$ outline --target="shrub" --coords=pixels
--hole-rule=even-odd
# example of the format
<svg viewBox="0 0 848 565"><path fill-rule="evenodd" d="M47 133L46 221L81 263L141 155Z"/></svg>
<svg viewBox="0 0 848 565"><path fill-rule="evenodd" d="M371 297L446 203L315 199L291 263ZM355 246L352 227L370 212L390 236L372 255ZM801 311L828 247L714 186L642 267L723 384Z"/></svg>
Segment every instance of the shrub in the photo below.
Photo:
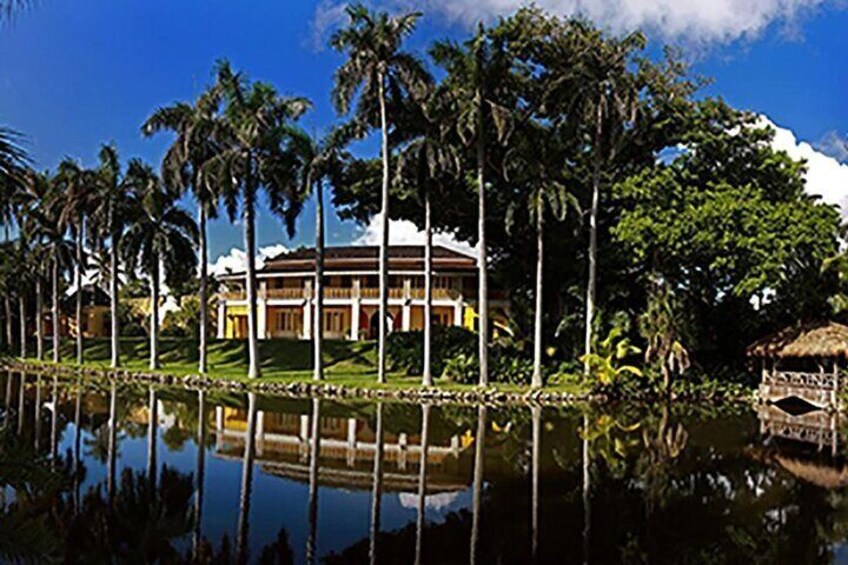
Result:
<svg viewBox="0 0 848 565"><path fill-rule="evenodd" d="M443 374L447 361L461 355L475 357L477 339L476 334L461 327L449 326L434 326L432 334L432 350L431 369L433 374L437 376ZM412 332L394 332L389 335L387 341L387 352L389 367L392 371L404 372L408 375L421 375L423 371L423 332L419 331Z"/></svg>

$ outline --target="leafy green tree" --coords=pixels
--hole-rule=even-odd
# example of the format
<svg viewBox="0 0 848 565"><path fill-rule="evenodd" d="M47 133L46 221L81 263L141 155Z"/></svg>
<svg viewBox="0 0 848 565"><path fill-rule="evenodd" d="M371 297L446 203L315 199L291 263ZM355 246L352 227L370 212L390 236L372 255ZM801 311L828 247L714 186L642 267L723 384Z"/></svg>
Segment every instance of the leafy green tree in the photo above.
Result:
<svg viewBox="0 0 848 565"><path fill-rule="evenodd" d="M658 276L693 314L695 348L701 351L722 351L724 357L736 353L767 324L772 327L826 316L829 280L821 274L822 262L836 253L840 231L838 210L804 193L804 164L771 147L773 131L760 125L756 117L735 111L719 103L706 101L697 112L684 149L669 162L649 167L621 183L617 188L622 213L612 235L631 257L630 273L647 286ZM726 319L738 320L729 328Z"/></svg>
<svg viewBox="0 0 848 565"><path fill-rule="evenodd" d="M332 47L346 54L348 60L335 72L333 102L339 114L347 115L356 103L352 118L363 127L379 127L381 132L381 149L382 171L380 216L381 236L379 267L380 290L378 364L378 382L386 382L386 322L388 314L388 282L390 167L389 132L390 128L389 105L397 104L399 99L424 87L430 80L421 61L413 55L402 50L403 41L411 34L421 14L414 12L393 16L385 12L371 12L360 3L347 7L348 26L336 32L331 39Z"/></svg>
<svg viewBox="0 0 848 565"><path fill-rule="evenodd" d="M193 219L174 202L175 195L168 192L150 166L138 160L132 160L129 165L127 175L138 194L141 210L123 236L123 251L129 272L139 268L150 277L151 307L149 334L150 338L150 369L159 369L158 343L160 286L163 267L166 279L173 270L196 265L197 259L194 248L198 239L197 226Z"/></svg>
<svg viewBox="0 0 848 565"><path fill-rule="evenodd" d="M257 200L261 190L266 194L271 211L283 218L290 236L294 234L295 220L302 208L302 195L295 192L296 162L286 144L288 140L288 126L309 108L310 104L305 98L280 96L270 84L262 82L248 82L242 74L234 71L226 60L217 66L216 88L220 91L226 103L223 119L219 121L214 134L219 147L215 154L203 165L201 172L208 186L218 187L229 217L234 221L240 204L244 221L245 251L247 260L246 281L248 305L248 332L249 378L260 377L258 342L255 221Z"/></svg>

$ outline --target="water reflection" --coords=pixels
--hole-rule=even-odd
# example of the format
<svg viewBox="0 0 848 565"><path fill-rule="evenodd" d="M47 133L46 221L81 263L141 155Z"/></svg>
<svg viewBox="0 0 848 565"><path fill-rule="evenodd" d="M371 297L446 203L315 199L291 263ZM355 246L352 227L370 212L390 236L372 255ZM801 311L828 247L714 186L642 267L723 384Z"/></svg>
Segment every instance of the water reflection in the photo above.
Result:
<svg viewBox="0 0 848 565"><path fill-rule="evenodd" d="M0 437L0 501L5 509L0 522L0 548L5 560L47 558L82 562L137 561L362 563L695 562L829 562L845 558L848 535L848 471L844 451L844 421L830 414L786 414L772 407L719 410L681 405L580 410L520 407L506 409L286 399L158 387L130 387L16 374L1 375L6 393ZM6 526L20 534L3 536Z"/></svg>

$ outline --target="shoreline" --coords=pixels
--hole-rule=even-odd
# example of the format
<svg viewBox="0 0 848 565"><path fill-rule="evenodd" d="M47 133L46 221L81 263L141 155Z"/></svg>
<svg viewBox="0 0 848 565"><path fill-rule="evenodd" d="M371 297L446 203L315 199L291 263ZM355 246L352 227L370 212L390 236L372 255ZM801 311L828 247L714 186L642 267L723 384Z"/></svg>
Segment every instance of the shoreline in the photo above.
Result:
<svg viewBox="0 0 848 565"><path fill-rule="evenodd" d="M311 397L332 400L384 400L414 403L503 406L526 405L530 404L553 407L605 401L607 396L598 393L578 394L557 391L531 390L518 392L498 390L496 386L483 389L474 388L462 391L443 389L438 387L372 388L302 381L288 382L238 380L224 377L213 377L196 374L180 375L164 372L156 372L127 369L109 369L55 364L47 362L34 362L8 358L0 361L3 369L17 372L36 373L47 376L59 376L90 377L129 383L159 384L165 386L181 386L191 389L207 389L231 392L251 392L295 398Z"/></svg>
<svg viewBox="0 0 848 565"><path fill-rule="evenodd" d="M156 372L128 369L115 370L97 367L66 365L7 358L0 360L0 366L6 370L54 376L95 378L130 383L158 384L164 386L182 386L188 389L218 390L229 392L251 392L294 398L306 397L333 400L381 400L416 403L467 405L511 406L534 405L550 407L561 407L589 403L599 403L627 401L642 402L651 402L657 399L646 397L612 398L600 392L578 394L562 391L547 391L543 389L520 391L509 391L499 390L496 385L485 389L453 390L436 387L413 386L398 388L363 387L310 381L286 382L238 379L195 374L180 375L164 371ZM746 394L734 397L725 396L709 397L686 396L672 399L676 402L740 403L756 404L759 398L755 389Z"/></svg>

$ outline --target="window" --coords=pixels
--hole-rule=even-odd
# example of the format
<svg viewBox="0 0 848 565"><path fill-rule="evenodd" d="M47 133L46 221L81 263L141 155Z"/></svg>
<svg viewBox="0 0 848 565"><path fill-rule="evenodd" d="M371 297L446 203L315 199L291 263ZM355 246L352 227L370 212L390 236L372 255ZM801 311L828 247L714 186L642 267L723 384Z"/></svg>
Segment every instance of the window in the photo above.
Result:
<svg viewBox="0 0 848 565"><path fill-rule="evenodd" d="M296 318L294 313L290 311L278 311L276 314L276 327L277 331L286 332L292 332L296 331Z"/></svg>
<svg viewBox="0 0 848 565"><path fill-rule="evenodd" d="M324 331L328 333L341 333L343 330L343 312L331 311L329 312L325 312L324 319Z"/></svg>
<svg viewBox="0 0 848 565"><path fill-rule="evenodd" d="M444 311L440 312L437 311L432 314L432 321L433 325L446 326L450 325L450 317L449 313Z"/></svg>
<svg viewBox="0 0 848 565"><path fill-rule="evenodd" d="M453 288L453 281L452 277L444 276L436 276L433 283L435 288L440 289L449 289Z"/></svg>

